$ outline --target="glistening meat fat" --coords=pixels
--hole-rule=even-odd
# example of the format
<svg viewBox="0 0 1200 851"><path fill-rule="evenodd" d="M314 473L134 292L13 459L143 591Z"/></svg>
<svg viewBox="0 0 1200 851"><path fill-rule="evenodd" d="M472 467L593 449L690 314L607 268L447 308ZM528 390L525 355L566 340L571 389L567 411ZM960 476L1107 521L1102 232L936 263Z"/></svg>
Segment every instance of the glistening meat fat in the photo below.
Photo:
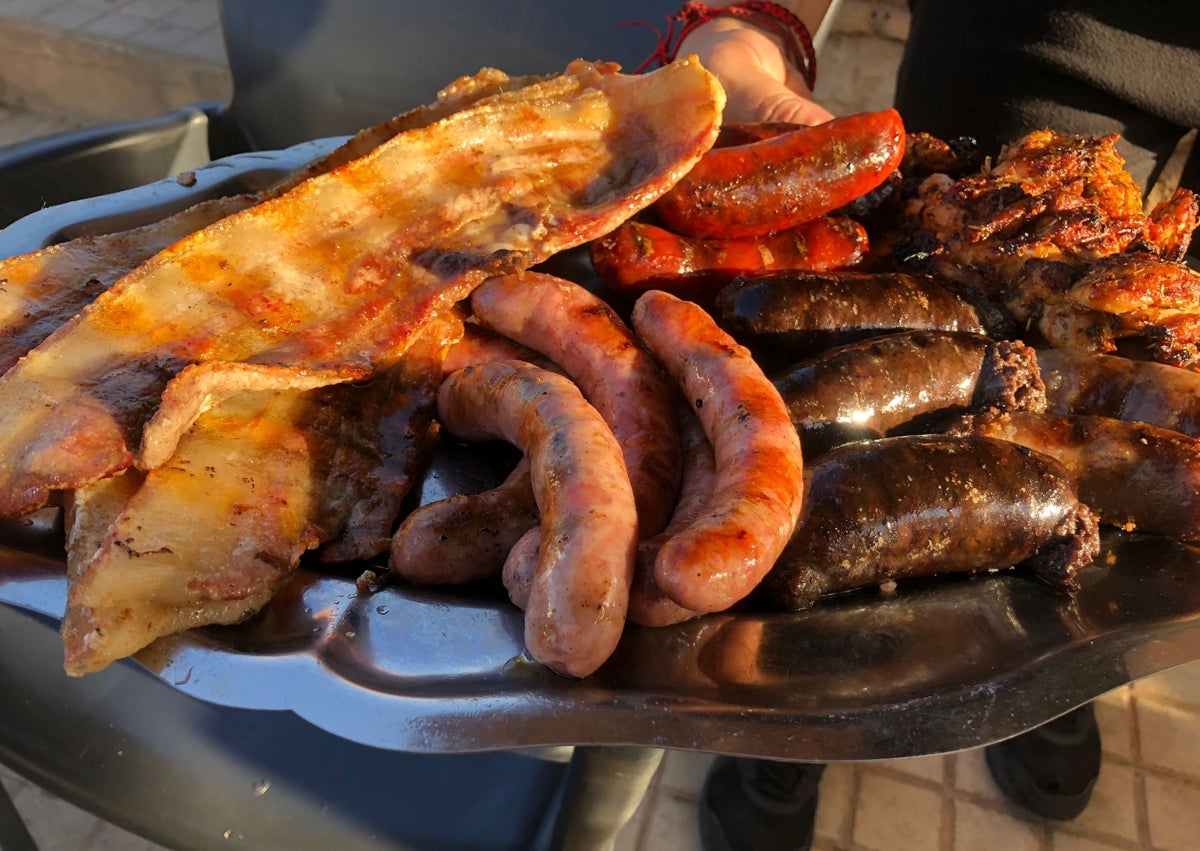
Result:
<svg viewBox="0 0 1200 851"><path fill-rule="evenodd" d="M142 425L167 380L189 363L225 360L324 368L343 364L383 368L400 356L421 324L463 298L488 276L527 268L554 253L598 237L656 199L695 163L716 138L724 96L716 80L693 60L684 60L646 76L621 76L610 66L575 63L561 76L484 100L427 127L399 134L360 159L304 182L285 194L227 218L175 244L126 276L0 378L0 515L17 515L43 504L52 490L74 488L128 467Z"/></svg>

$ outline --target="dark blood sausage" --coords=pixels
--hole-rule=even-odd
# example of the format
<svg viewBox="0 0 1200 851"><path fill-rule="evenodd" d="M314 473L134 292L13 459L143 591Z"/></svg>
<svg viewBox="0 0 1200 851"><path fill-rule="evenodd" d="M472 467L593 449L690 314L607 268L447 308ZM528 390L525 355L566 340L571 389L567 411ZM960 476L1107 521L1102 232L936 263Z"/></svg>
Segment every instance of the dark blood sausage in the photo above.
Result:
<svg viewBox="0 0 1200 851"><path fill-rule="evenodd" d="M824 216L788 230L762 237L725 239L685 237L646 223L630 221L590 244L593 268L607 286L616 293L635 297L651 289L660 289L690 300L709 301L719 289L740 274L785 270L828 271L844 268L859 262L869 247L865 228L849 218Z"/></svg>
<svg viewBox="0 0 1200 851"><path fill-rule="evenodd" d="M711 148L687 174L652 206L665 226L676 233L704 237L747 237L784 230L826 214L873 190L896 169L904 152L904 127L898 112L890 109L847 116L743 145Z"/></svg>
<svg viewBox="0 0 1200 851"><path fill-rule="evenodd" d="M723 328L753 350L766 352L793 361L838 345L888 333L907 330L941 330L988 334L983 316L971 302L931 278L897 273L871 273L844 272L833 274L765 274L737 279L719 293L715 303L716 318Z"/></svg>
<svg viewBox="0 0 1200 851"><path fill-rule="evenodd" d="M958 332L913 331L887 335L834 348L794 366L773 380L800 435L806 459L848 440L884 436L900 427L929 425L934 417L991 409L1008 410L1045 410L1045 398L1033 349L1019 341L993 341L984 336Z"/></svg>
<svg viewBox="0 0 1200 851"><path fill-rule="evenodd" d="M1189 542L1200 540L1200 439L1145 423L1129 422L1101 416L1016 412L982 415L965 418L962 430L1015 442L1057 459L1076 479L1080 499L1096 512L1101 522L1129 530L1162 535Z"/></svg>
<svg viewBox="0 0 1200 851"><path fill-rule="evenodd" d="M503 439L521 448L530 461L534 492L541 518L541 545L525 614L525 642L533 658L560 674L581 678L595 671L614 651L624 627L637 538L637 510L620 448L610 428L569 379L519 361L499 361L461 370L443 381L438 394L438 415L447 430L465 440Z"/></svg>
<svg viewBox="0 0 1200 851"><path fill-rule="evenodd" d="M663 292L650 291L639 298L632 313L633 328L683 389L684 397L694 409L714 450L715 464L713 494L693 521L665 542L655 558L654 579L659 588L682 608L703 612L722 611L742 599L760 583L791 536L800 510L803 462L798 437L778 393L747 350L722 331L701 307Z"/></svg>
<svg viewBox="0 0 1200 851"><path fill-rule="evenodd" d="M1122 420L1144 422L1200 438L1200 374L1166 364L1128 359L1121 356L1059 350L1039 350L1038 362L1046 387L1049 412L1086 414L1111 417Z"/></svg>
<svg viewBox="0 0 1200 851"><path fill-rule="evenodd" d="M808 464L803 511L797 530L765 584L776 601L789 610L807 609L822 595L910 577L959 572L975 572L1022 565L1051 585L1074 590L1076 572L1094 559L1099 550L1098 526L1092 511L1079 500L1070 474L1052 458L1010 442L982 437L937 435L892 437L843 445Z"/></svg>

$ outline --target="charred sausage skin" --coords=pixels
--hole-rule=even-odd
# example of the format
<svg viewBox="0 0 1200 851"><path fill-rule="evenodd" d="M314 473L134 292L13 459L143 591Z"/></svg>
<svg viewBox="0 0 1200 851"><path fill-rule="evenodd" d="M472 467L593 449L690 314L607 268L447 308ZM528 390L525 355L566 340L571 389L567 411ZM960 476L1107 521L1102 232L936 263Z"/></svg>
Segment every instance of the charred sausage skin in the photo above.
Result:
<svg viewBox="0 0 1200 851"><path fill-rule="evenodd" d="M592 673L613 653L624 627L637 537L637 510L620 448L610 428L569 379L519 361L500 361L463 369L446 379L438 391L439 419L450 432L466 440L503 439L521 448L530 460L533 486L542 522L538 562L526 610L525 642L533 658L565 676L584 677Z"/></svg>
<svg viewBox="0 0 1200 851"><path fill-rule="evenodd" d="M659 291L652 291L639 298L631 315L634 329L678 383L700 419L714 450L716 475L713 495L697 518L663 545L655 560L654 579L659 588L682 608L705 612L724 610L746 596L765 576L792 534L801 506L803 465L799 440L778 392L746 349L722 331L701 307Z"/></svg>
<svg viewBox="0 0 1200 851"><path fill-rule="evenodd" d="M682 461L673 407L676 391L667 375L612 308L581 286L547 274L530 272L491 279L471 294L471 307L480 324L548 357L570 376L609 426L619 442L637 502L642 538L654 535L666 525L678 489Z"/></svg>
<svg viewBox="0 0 1200 851"><path fill-rule="evenodd" d="M891 437L842 445L812 462L807 470L804 509L795 535L765 583L774 599L787 610L808 608L822 595L909 577L957 572L974 572L1025 564L1047 583L1072 590L1076 572L1094 559L1099 550L1098 526L1092 512L1080 501L1070 474L1056 460L1011 442L984 437L935 435Z"/></svg>
<svg viewBox="0 0 1200 851"><path fill-rule="evenodd" d="M992 408L1045 410L1045 397L1033 349L1018 341L993 341L981 335L956 332L908 331L836 347L796 365L773 379L801 436L806 457L812 457L841 442L886 435L909 424L929 422L933 417Z"/></svg>
<svg viewBox="0 0 1200 851"><path fill-rule="evenodd" d="M659 551L666 542L677 533L687 528L699 515L713 495L716 473L713 449L697 415L681 399L678 409L679 430L684 461L679 495L670 521L662 532L638 544L628 615L630 621L643 626L664 626L689 620L703 613L681 607L660 590L654 579L654 564Z"/></svg>
<svg viewBox="0 0 1200 851"><path fill-rule="evenodd" d="M851 115L744 144L711 148L673 188L652 205L666 226L675 233L704 237L746 237L781 231L812 220L870 192L897 169L905 149L904 127L898 112L890 109Z"/></svg>
<svg viewBox="0 0 1200 851"><path fill-rule="evenodd" d="M1127 422L1110 417L1023 412L966 417L961 430L1015 442L1057 459L1077 481L1080 498L1096 512L1102 522L1130 530L1158 534L1189 542L1200 540L1200 439L1141 422Z"/></svg>
<svg viewBox="0 0 1200 851"><path fill-rule="evenodd" d="M691 300L709 302L719 289L741 274L786 270L829 271L847 267L859 262L869 247L865 228L849 218L825 216L769 236L745 238L702 238L681 236L651 224L630 220L590 245L592 267L609 288L619 295L634 297L651 289L660 289Z"/></svg>
<svg viewBox="0 0 1200 851"><path fill-rule="evenodd" d="M894 273L866 273L845 272L833 274L785 273L748 276L735 280L717 295L714 313L720 325L749 348L790 363L833 347L880 335L908 330L937 330L989 334L983 316L971 302L929 277Z"/></svg>

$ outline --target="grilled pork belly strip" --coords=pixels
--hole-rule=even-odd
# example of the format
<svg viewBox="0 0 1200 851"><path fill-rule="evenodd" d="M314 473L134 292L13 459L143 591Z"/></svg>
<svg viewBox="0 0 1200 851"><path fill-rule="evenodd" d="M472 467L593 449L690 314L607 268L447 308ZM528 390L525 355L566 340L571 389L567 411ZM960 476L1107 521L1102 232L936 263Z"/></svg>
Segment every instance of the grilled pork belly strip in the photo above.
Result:
<svg viewBox="0 0 1200 851"><path fill-rule="evenodd" d="M425 126L492 95L515 90L547 78L541 77L511 77L495 69L484 69L475 75L462 77L438 93L438 100L366 129L321 158L301 168L264 192L205 200L159 221L120 232L78 238L0 261L0 374L80 311L98 295L130 271L176 241L231 214L288 191L311 177L323 174L364 155L401 132Z"/></svg>
<svg viewBox="0 0 1200 851"><path fill-rule="evenodd" d="M4 260L0 264L0 373L6 371L21 357L75 315L103 291L155 254L180 239L224 217L257 203L254 195L239 195L202 202L156 223L113 234L83 237Z"/></svg>
<svg viewBox="0 0 1200 851"><path fill-rule="evenodd" d="M227 386L210 385L214 398L179 437L168 460L145 476L134 468L73 492L68 517L68 608L62 627L69 674L87 674L138 650L160 636L202 625L236 623L257 612L291 575L305 550L324 544L323 561L369 558L383 551L403 500L432 448L434 404L446 349L461 330L461 321L452 312L424 328L402 360L371 381L308 389L276 390L245 382L237 370L212 372L214 379L229 378Z"/></svg>
<svg viewBox="0 0 1200 851"><path fill-rule="evenodd" d="M312 472L312 454L302 422L316 414L311 394L264 392L239 394L198 419L170 463L149 473L104 535L92 557L72 556L81 565L69 586L67 608L62 625L66 671L74 676L93 672L144 647L158 637L208 623L237 623L262 607L291 574L304 551L320 542L320 533L310 522L319 484Z"/></svg>
<svg viewBox="0 0 1200 851"><path fill-rule="evenodd" d="M574 62L564 75L490 98L424 128L399 134L367 155L187 237L134 270L0 378L0 515L17 515L42 505L51 490L76 488L129 466L143 424L167 381L189 363L217 360L296 365L312 370L361 365L377 371L398 359L420 326L462 299L485 278L526 268L553 254L602 235L661 195L711 146L718 130L724 95L716 81L693 57L644 76L620 76L613 67Z"/></svg>

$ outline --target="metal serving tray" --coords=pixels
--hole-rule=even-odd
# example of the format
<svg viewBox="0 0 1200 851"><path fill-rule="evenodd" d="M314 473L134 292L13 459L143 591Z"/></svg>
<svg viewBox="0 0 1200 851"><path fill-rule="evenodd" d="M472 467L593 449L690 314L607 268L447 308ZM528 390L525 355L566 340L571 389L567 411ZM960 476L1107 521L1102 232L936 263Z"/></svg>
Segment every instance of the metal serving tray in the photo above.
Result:
<svg viewBox="0 0 1200 851"><path fill-rule="evenodd" d="M177 690L209 702L244 709L287 709L336 736L381 748L428 753L451 753L565 744L626 744L821 761L878 759L946 752L984 744L1021 732L1125 683L1200 658L1200 551L1169 540L1111 532L1097 561L1081 573L1082 590L1069 597L1015 572L904 582L892 593L871 590L830 599L801 614L746 609L657 630L630 626L613 658L583 682L556 677L523 655L522 616L496 586L455 593L390 585L361 593L354 579L368 567L386 574L383 562L333 574L304 564L292 584L257 616L240 626L204 628L161 640L135 660ZM42 211L0 232L0 257L20 253L78 235L116 230L154 220L206 197L262 188L340 142L324 140L277 153L240 155L197 170L194 181L171 181ZM65 603L65 566L59 513L49 509L21 521L0 521L0 602L59 619ZM485 455L445 454L436 461L415 496L424 503L496 477Z"/></svg>

